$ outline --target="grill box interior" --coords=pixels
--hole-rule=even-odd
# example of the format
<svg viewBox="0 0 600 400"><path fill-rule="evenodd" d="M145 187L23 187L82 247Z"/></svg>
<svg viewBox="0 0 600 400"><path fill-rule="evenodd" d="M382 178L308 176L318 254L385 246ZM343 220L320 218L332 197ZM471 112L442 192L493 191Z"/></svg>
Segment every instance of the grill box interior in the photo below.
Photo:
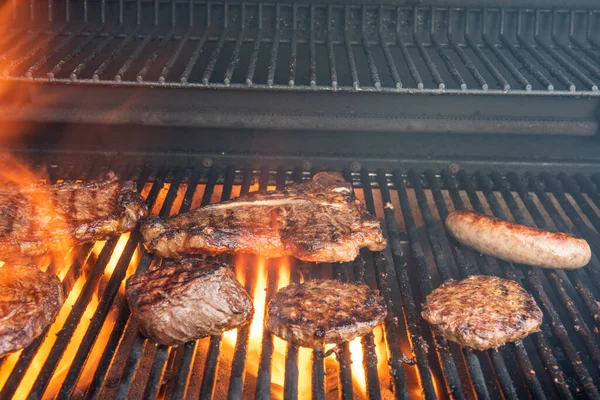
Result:
<svg viewBox="0 0 600 400"><path fill-rule="evenodd" d="M257 3L129 0L4 1L0 14L0 146L51 182L73 179L92 180L113 169L121 179L133 179L154 215L167 216L250 192L280 189L323 170L340 170L372 214L379 218L390 245L384 252L363 251L354 263L316 265L285 258L270 260L252 256L221 257L235 265L237 276L252 295L257 312L251 325L175 348L154 345L139 334L123 293L125 278L160 264L161 259L145 251L138 232L73 249L73 262L63 267L42 265L59 273L68 298L56 321L29 347L0 360L0 398L259 398L370 399L447 398L600 398L600 262L595 255L589 265L577 271L541 270L485 257L455 242L445 231L442 220L454 208L467 208L541 228L569 232L587 239L596 255L600 250L600 147L597 140L600 67L600 7L595 0L535 0L323 1ZM485 353L461 348L438 335L419 316L424 297L442 282L475 274L495 275L517 280L533 295L545 314L541 331L523 340ZM277 290L289 282L323 278L364 282L381 290L390 313L384 324L370 335L334 349L315 351L290 345L262 330L264 307Z"/></svg>
<svg viewBox="0 0 600 400"><path fill-rule="evenodd" d="M370 130L396 132L518 133L592 135L597 132L599 57L597 50L600 17L592 2L579 1L564 5L541 1L496 3L459 1L355 3L248 3L147 0L57 1L34 1L6 3L3 16L12 27L0 42L3 50L1 72L7 83L7 96L28 91L29 108L6 102L0 109L0 118L47 122L130 123L152 125L276 129Z"/></svg>

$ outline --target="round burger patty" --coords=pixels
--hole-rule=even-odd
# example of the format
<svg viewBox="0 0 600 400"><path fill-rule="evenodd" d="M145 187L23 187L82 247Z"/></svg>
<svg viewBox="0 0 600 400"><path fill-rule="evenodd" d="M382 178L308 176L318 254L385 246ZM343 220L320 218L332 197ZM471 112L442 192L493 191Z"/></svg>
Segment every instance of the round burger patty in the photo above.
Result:
<svg viewBox="0 0 600 400"><path fill-rule="evenodd" d="M44 272L34 267L16 266L6 265L0 268L0 357L6 354L28 346L51 323L62 304L64 299L61 283L57 276L51 273Z"/></svg>
<svg viewBox="0 0 600 400"><path fill-rule="evenodd" d="M433 291L427 296L422 313L423 318L436 327L444 337L461 345L478 350L485 350L498 347L506 343L523 339L531 333L538 331L541 324L543 315L532 296L527 293L519 284L514 281L491 276L475 275L460 281L449 280Z"/></svg>
<svg viewBox="0 0 600 400"><path fill-rule="evenodd" d="M269 304L266 318L266 328L274 334L287 341L304 347L321 348L327 343L339 344L370 333L386 317L386 309L384 301L377 291L370 288L366 285L345 283L334 280L313 280L300 284L292 284L280 290L273 298Z"/></svg>

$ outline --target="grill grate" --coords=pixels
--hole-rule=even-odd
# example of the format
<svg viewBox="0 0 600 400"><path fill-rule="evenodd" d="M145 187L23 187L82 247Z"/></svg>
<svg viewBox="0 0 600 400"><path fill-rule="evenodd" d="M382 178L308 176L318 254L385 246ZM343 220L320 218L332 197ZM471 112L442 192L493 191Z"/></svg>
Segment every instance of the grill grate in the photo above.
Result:
<svg viewBox="0 0 600 400"><path fill-rule="evenodd" d="M81 246L62 282L66 292L80 291L59 327L51 327L28 348L0 361L0 397L8 398L17 394L59 398L76 397L96 398L159 397L242 398L301 397L350 399L362 395L372 398L430 398L451 396L458 398L509 398L600 397L600 350L597 337L600 324L599 262L595 255L587 268L573 271L538 270L488 258L462 246L447 235L441 222L452 209L467 207L499 217L581 235L589 241L596 255L600 247L596 229L600 220L600 175L484 173L418 171L362 171L344 173L371 213L377 214L389 239L389 248L382 252L363 251L354 263L315 266L294 260L261 260L256 257L229 257L250 294L254 294L257 315L281 285L303 279L329 278L361 282L380 288L390 312L383 328L359 340L330 351L311 351L293 346L262 332L261 326L254 323L236 331L208 338L173 349L148 343L137 331L124 298L123 278L161 262L139 246L139 233L109 240L101 248L96 244ZM526 339L494 351L480 352L460 348L434 333L419 315L424 296L445 280L479 273L502 276L519 281L536 299L545 314L542 330ZM122 177L135 179L153 212L165 216L252 191L277 189L309 177L300 169L256 170L234 167L189 168L141 166L116 169ZM105 160L97 164L49 167L50 179L93 178L116 166ZM284 264L289 266L289 274L282 273ZM362 365L355 357L362 353ZM49 332L58 332L55 340Z"/></svg>
<svg viewBox="0 0 600 400"><path fill-rule="evenodd" d="M50 0L21 7L14 4L7 25L13 27L0 44L3 78L11 80L97 85L155 86L212 88L265 89L283 91L348 91L417 92L550 94L597 96L600 76L597 28L599 11L558 9L460 8L413 7L246 3L206 3L154 0L55 3Z"/></svg>

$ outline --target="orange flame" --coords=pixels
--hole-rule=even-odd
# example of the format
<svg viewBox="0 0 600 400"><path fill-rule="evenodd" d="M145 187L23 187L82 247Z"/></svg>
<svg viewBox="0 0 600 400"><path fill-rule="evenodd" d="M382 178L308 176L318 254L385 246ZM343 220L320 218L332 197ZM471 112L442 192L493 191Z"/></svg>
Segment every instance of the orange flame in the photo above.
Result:
<svg viewBox="0 0 600 400"><path fill-rule="evenodd" d="M61 210L59 205L52 201L54 197L50 187L42 177L29 169L9 154L0 154L0 161L11 168L1 168L0 173L0 183L6 191L0 193L0 204L7 204L12 203L16 192L22 197L22 205L18 211L30 215L34 215L38 224L39 236L35 240L45 240L50 251L46 259L40 258L34 261L40 262L40 267L46 267L50 261L54 268L54 272L60 277L64 277L66 270L72 263L71 250L74 244L68 233L68 225L65 217L66 213ZM20 228L13 226L8 227L0 226L0 235L8 229L16 231ZM0 254L0 260L14 259L15 254ZM24 257L17 262L32 262Z"/></svg>
<svg viewBox="0 0 600 400"><path fill-rule="evenodd" d="M255 313L250 326L249 339L247 350L247 360L259 360L262 350L262 340L264 329L265 308L267 304L267 284L267 268L277 268L277 290L290 284L290 275L291 267L288 258L281 259L278 265L267 266L267 260L260 256L255 266L248 263L250 256L237 256L236 261L236 277L241 284L245 284L249 274L253 274L254 288L251 293L255 309ZM273 350L271 362L271 398L283 399L283 390L285 382L285 362L289 346L287 342L273 335ZM299 377L298 393L300 398L311 398L312 349L301 348L298 355ZM238 331L232 330L223 334L224 352L228 353L235 347ZM255 378L258 374L258 362L252 362L247 364L246 374Z"/></svg>
<svg viewBox="0 0 600 400"><path fill-rule="evenodd" d="M366 379L365 372L363 366L363 351L361 342L361 338L356 338L351 341L349 345L351 356L351 365L353 381L355 389L355 393L358 388L358 392L362 398L366 398Z"/></svg>
<svg viewBox="0 0 600 400"><path fill-rule="evenodd" d="M253 281L251 292L255 309L255 314L249 330L249 341L247 349L247 376L257 377L262 347L267 290L270 285L276 285L278 290L289 284L291 277L291 267L289 259L283 258L274 266L263 257L240 256L236 258L236 277L242 285ZM31 389L42 367L56 340L56 334L61 330L87 279L84 273L75 284L32 362L15 394L16 398L26 397ZM100 288L92 297L57 367L44 396L53 398L58 393L84 336L97 309L104 289ZM77 387L83 389L89 385L115 323L117 308L113 307L102 327L83 368ZM283 398L283 389L285 382L285 361L290 344L273 336L273 351L271 365L271 379L272 385L271 398ZM312 349L300 348L298 355L298 396L304 400L312 397ZM352 341L350 346L355 397L366 397L366 379L363 364L363 350L360 338ZM383 380L389 378L389 369L387 365L387 352L383 328L377 328L374 333L379 373ZM125 233L120 238L104 272L103 280L108 280L112 276L130 235ZM0 391L18 360L20 351L9 356L0 369ZM232 354L238 338L238 329L223 333L222 354ZM326 359L327 371L326 382L337 377L339 370L336 362L332 362L333 356ZM140 252L137 248L127 269L127 277L133 274L139 262ZM154 211L158 213L169 187L167 183L158 197ZM100 241L95 243L92 251L93 259L97 258L107 242ZM276 282L268 282L268 268L276 268ZM123 301L125 279L120 288L120 301ZM142 195L148 195L150 185L142 190ZM179 189L177 200L184 194L185 190ZM66 268L58 274L62 279L66 273ZM32 178L38 179L35 174L31 174ZM12 179L16 182L16 175ZM332 347L327 345L326 350Z"/></svg>
<svg viewBox="0 0 600 400"><path fill-rule="evenodd" d="M80 294L87 280L87 276L83 273L74 285L42 344L32 361L15 393L15 398L25 398L30 391L45 361L56 341L56 336L63 327L65 322ZM103 290L95 291L83 314L79 323L60 361L44 395L51 398L57 395L92 319L96 312ZM90 384L107 342L116 321L117 308L113 307L103 325L89 354L76 387L87 388ZM110 278L129 238L130 234L124 234L120 238L104 272L105 278ZM6 361L0 370L0 388L4 385L19 358L21 351L8 356ZM127 277L133 274L138 264L140 257L139 249L136 249L130 261L127 271ZM98 256L106 242L100 241L95 244L92 253ZM121 297L124 292L124 280L120 288Z"/></svg>

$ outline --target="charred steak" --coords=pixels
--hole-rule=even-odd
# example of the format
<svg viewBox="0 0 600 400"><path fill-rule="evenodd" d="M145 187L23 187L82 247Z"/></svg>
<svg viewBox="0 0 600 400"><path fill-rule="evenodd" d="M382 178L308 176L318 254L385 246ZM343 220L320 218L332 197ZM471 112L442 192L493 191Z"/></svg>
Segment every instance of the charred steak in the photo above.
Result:
<svg viewBox="0 0 600 400"><path fill-rule="evenodd" d="M142 225L142 232L147 248L164 257L180 257L184 254L195 254L202 253L217 254L225 252L257 253L272 258L289 255L311 262L342 262L355 260L361 247L366 247L374 251L382 250L387 246L377 219L367 213L362 203L353 198L350 184L346 183L341 175L336 173L319 173L314 176L313 180L291 186L287 189L266 193L253 193L220 203L206 206L167 219L151 218Z"/></svg>
<svg viewBox="0 0 600 400"><path fill-rule="evenodd" d="M498 347L506 343L523 339L531 333L538 331L542 321L543 314L532 297L516 282L496 277L475 275L460 281L449 280L433 291L427 296L422 313L423 318L436 327L444 337L461 345L478 350L485 350Z"/></svg>
<svg viewBox="0 0 600 400"><path fill-rule="evenodd" d="M34 267L24 266L10 266L6 265L0 268L0 357L6 354L28 346L34 339L40 335L53 320L64 300L63 293L60 280L54 274L43 272Z"/></svg>
<svg viewBox="0 0 600 400"><path fill-rule="evenodd" d="M35 184L19 187L12 183L0 185L0 259L7 260L16 259L26 256L31 257L40 256L54 250L64 250L65 243L69 246L101 239L131 231L135 228L139 220L147 216L147 208L142 198L133 188L133 182L120 183L114 173L110 173L102 180L87 183L65 182L53 185Z"/></svg>
<svg viewBox="0 0 600 400"><path fill-rule="evenodd" d="M386 317L386 308L383 300L377 292L366 285L346 283L334 280L313 280L300 284L292 284L280 290L273 298L269 304L265 321L266 328L274 334L285 340L300 346L315 348L321 348L328 343L339 344L370 333Z"/></svg>
<svg viewBox="0 0 600 400"><path fill-rule="evenodd" d="M184 259L177 261L170 261L158 268L130 277L126 284L126 292L132 314L139 325L140 332L156 343L170 346L177 345L199 338L218 334L245 324L251 319L254 311L250 296L236 279L230 265L198 259Z"/></svg>

